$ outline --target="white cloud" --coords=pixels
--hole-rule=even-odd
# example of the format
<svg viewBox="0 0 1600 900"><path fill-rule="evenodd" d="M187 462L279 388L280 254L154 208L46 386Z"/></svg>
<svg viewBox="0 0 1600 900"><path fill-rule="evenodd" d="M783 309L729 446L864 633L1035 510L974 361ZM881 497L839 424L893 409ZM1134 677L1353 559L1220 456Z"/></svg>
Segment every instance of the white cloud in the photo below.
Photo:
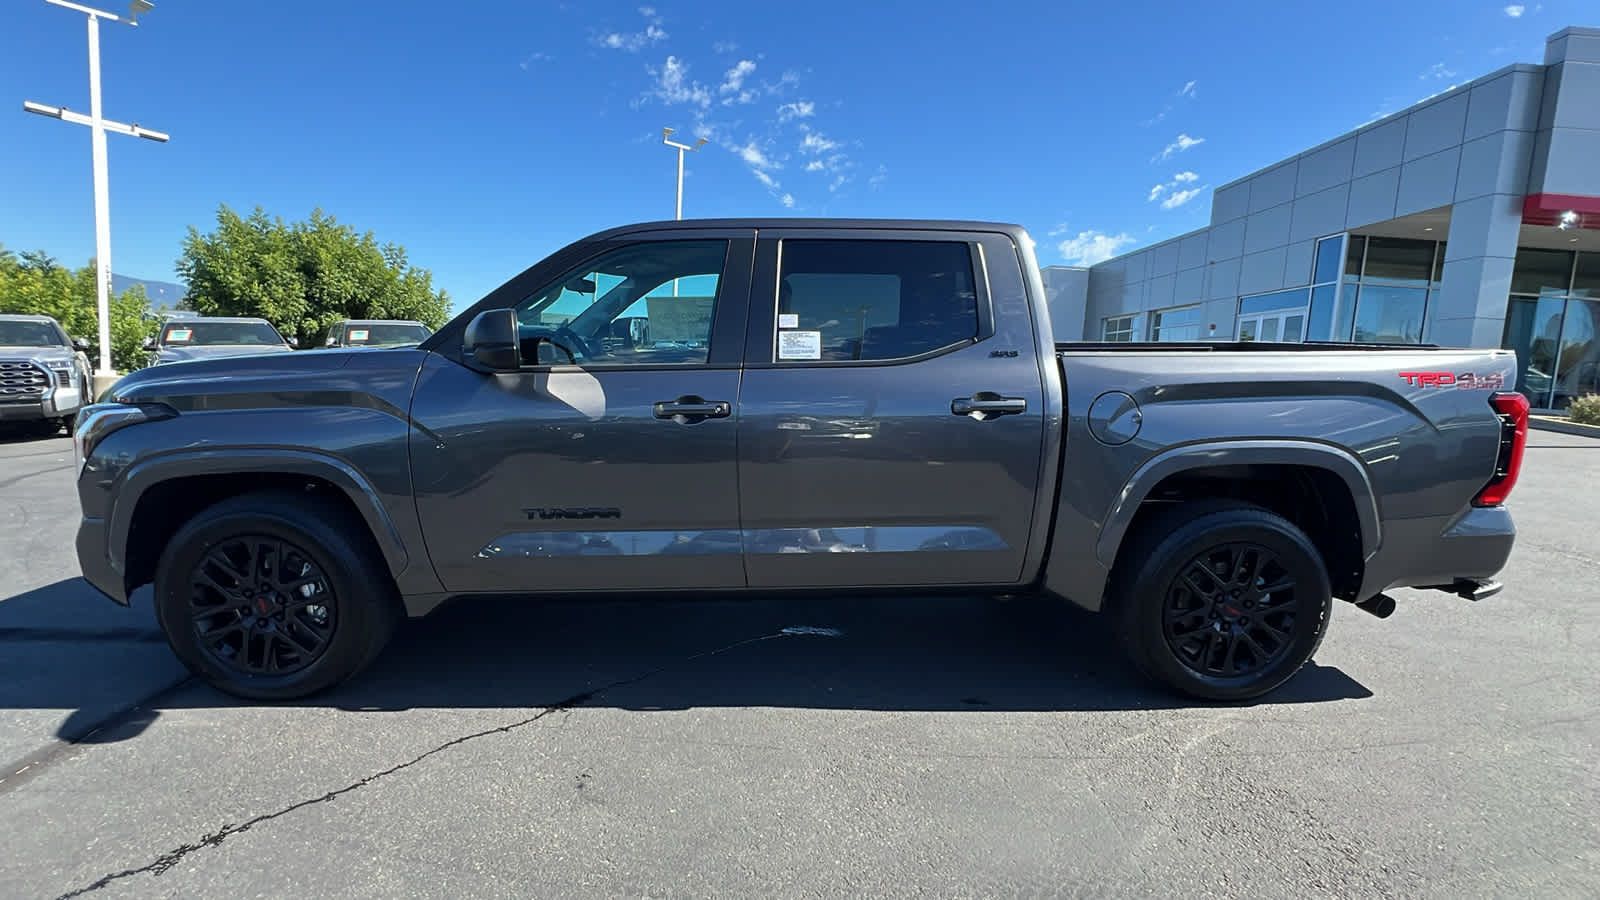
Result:
<svg viewBox="0 0 1600 900"><path fill-rule="evenodd" d="M1455 77L1457 73L1447 68L1445 64L1441 62L1433 65L1422 75L1418 77L1424 81L1430 78L1443 80Z"/></svg>
<svg viewBox="0 0 1600 900"><path fill-rule="evenodd" d="M791 87L799 82L799 74L792 70L788 70L782 74L777 82L763 82L763 88L769 94L778 94Z"/></svg>
<svg viewBox="0 0 1600 900"><path fill-rule="evenodd" d="M1205 138L1194 138L1183 132L1174 142L1166 146L1159 158L1164 160L1169 158L1176 153L1181 153L1205 141Z"/></svg>
<svg viewBox="0 0 1600 900"><path fill-rule="evenodd" d="M787 122L794 119L809 118L815 114L815 103L811 101L797 101L783 104L777 108L780 123Z"/></svg>
<svg viewBox="0 0 1600 900"><path fill-rule="evenodd" d="M744 81L756 70L756 64L753 60L743 59L725 73L724 81L719 87L718 92L723 95L727 95L723 101L724 105L749 103L756 99L757 93L753 90L745 90Z"/></svg>
<svg viewBox="0 0 1600 900"><path fill-rule="evenodd" d="M881 164L877 168L876 172L868 180L869 186L874 190L878 190L887 179L887 170L885 165Z"/></svg>
<svg viewBox="0 0 1600 900"><path fill-rule="evenodd" d="M712 99L709 89L697 82L691 81L688 77L689 65L674 56L669 56L660 70L646 68L656 79L656 86L652 93L668 105L687 103L703 107L709 106Z"/></svg>
<svg viewBox="0 0 1600 900"><path fill-rule="evenodd" d="M1202 192L1202 188L1191 189L1173 192L1162 201L1161 208L1165 210L1172 210L1185 204Z"/></svg>
<svg viewBox="0 0 1600 900"><path fill-rule="evenodd" d="M552 55L542 52L534 52L523 59L519 64L520 68L525 70L529 68L531 63L550 61L554 59Z"/></svg>
<svg viewBox="0 0 1600 900"><path fill-rule="evenodd" d="M1512 4L1504 7L1504 11L1507 16L1513 18L1519 18L1525 13L1525 6L1520 4Z"/></svg>
<svg viewBox="0 0 1600 900"><path fill-rule="evenodd" d="M820 172L826 167L822 160L818 159L808 162L804 168L804 171L809 172Z"/></svg>
<svg viewBox="0 0 1600 900"><path fill-rule="evenodd" d="M637 9L646 22L646 27L641 31L620 31L603 33L595 38L595 42L602 47L624 50L628 52L637 52L645 47L666 39L669 35L662 27L664 21L653 7L644 6Z"/></svg>
<svg viewBox="0 0 1600 900"><path fill-rule="evenodd" d="M828 190L831 192L835 192L848 181L848 177L842 174L835 177L835 178L830 184Z"/></svg>
<svg viewBox="0 0 1600 900"><path fill-rule="evenodd" d="M717 41L713 43L713 52L720 54L726 54L731 53L737 50L739 46L737 43L730 41Z"/></svg>
<svg viewBox="0 0 1600 900"><path fill-rule="evenodd" d="M1165 196L1161 205L1163 209L1173 209L1188 203L1205 188L1196 188L1180 190L1181 185L1192 184L1200 178L1195 172L1186 170L1175 174L1171 181L1151 188L1146 202L1153 202Z"/></svg>
<svg viewBox="0 0 1600 900"><path fill-rule="evenodd" d="M1194 97L1196 93L1197 80L1189 80L1179 92L1180 96Z"/></svg>
<svg viewBox="0 0 1600 900"><path fill-rule="evenodd" d="M824 153L838 147L839 143L828 139L818 132L808 131L801 143L800 151L810 154L817 154Z"/></svg>
<svg viewBox="0 0 1600 900"><path fill-rule="evenodd" d="M755 170L761 171L781 168L780 164L773 161L752 139L743 146L739 147L736 151L744 162Z"/></svg>
<svg viewBox="0 0 1600 900"><path fill-rule="evenodd" d="M757 180L770 189L776 189L778 185L777 181L771 175L764 171L757 169L753 169L752 171Z"/></svg>
<svg viewBox="0 0 1600 900"><path fill-rule="evenodd" d="M1053 238L1066 233L1069 229L1068 224L1064 222L1058 223L1047 232L1047 236Z"/></svg>
<svg viewBox="0 0 1600 900"><path fill-rule="evenodd" d="M1088 266L1104 261L1114 256L1123 248L1136 242L1135 238L1125 233L1114 235L1108 235L1098 231L1080 231L1075 237L1061 241L1058 245L1058 250L1069 265Z"/></svg>
<svg viewBox="0 0 1600 900"><path fill-rule="evenodd" d="M796 201L793 195L789 193L784 193L780 199L780 201L785 208L792 208L796 205Z"/></svg>

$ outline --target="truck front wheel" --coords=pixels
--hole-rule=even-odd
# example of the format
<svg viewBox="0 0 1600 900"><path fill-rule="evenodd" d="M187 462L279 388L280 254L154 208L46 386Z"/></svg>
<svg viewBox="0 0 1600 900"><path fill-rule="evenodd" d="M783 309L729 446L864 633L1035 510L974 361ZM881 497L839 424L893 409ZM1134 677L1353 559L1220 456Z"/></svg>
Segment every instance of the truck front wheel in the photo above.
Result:
<svg viewBox="0 0 1600 900"><path fill-rule="evenodd" d="M370 662L390 637L400 615L394 585L375 548L368 546L364 523L337 504L309 495L263 492L233 498L206 509L176 531L162 555L155 576L156 616L174 652L194 673L222 691L247 699L282 700L310 695L345 680Z"/></svg>
<svg viewBox="0 0 1600 900"><path fill-rule="evenodd" d="M1312 657L1324 637L1332 601L1330 581L1321 554L1301 529L1276 514L1246 503L1188 503L1142 527L1121 556L1128 571L1118 572L1114 611L1126 649L1139 670L1180 693L1207 700L1238 701L1263 696L1285 683Z"/></svg>

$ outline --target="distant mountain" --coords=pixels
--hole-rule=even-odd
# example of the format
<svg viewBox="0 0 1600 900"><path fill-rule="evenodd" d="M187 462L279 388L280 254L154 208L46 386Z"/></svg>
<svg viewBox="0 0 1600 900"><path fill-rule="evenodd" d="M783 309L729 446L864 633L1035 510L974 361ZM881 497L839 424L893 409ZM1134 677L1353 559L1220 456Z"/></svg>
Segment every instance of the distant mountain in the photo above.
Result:
<svg viewBox="0 0 1600 900"><path fill-rule="evenodd" d="M164 310L174 309L187 293L187 288L182 284L135 278L114 273L112 277L112 294L119 294L135 285L142 285L154 309L158 313Z"/></svg>

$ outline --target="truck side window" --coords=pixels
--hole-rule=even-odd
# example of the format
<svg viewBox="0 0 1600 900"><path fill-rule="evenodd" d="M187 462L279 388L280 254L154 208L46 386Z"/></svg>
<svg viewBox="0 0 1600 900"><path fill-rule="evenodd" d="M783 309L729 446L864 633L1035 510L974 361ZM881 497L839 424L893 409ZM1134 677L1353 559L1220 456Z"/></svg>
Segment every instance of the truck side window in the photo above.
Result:
<svg viewBox="0 0 1600 900"><path fill-rule="evenodd" d="M708 360L714 309L727 249L726 240L678 240L634 244L614 250L588 262L520 302L516 308L522 337L524 358L531 364L636 365L704 364Z"/></svg>
<svg viewBox="0 0 1600 900"><path fill-rule="evenodd" d="M775 357L779 363L812 360L887 360L907 358L973 340L979 333L979 319L970 245L958 242L871 240L796 240L782 242Z"/></svg>

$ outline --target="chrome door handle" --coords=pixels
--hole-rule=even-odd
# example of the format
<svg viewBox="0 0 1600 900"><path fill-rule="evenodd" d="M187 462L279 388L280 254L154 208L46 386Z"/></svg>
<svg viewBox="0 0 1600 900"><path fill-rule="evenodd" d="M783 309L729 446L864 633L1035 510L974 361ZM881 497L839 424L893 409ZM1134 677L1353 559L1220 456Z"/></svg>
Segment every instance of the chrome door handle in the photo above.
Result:
<svg viewBox="0 0 1600 900"><path fill-rule="evenodd" d="M970 397L958 398L951 401L951 414L961 416L968 416L980 421L984 421L1006 415L1024 413L1027 408L1026 398L1010 398L991 392L980 392Z"/></svg>

